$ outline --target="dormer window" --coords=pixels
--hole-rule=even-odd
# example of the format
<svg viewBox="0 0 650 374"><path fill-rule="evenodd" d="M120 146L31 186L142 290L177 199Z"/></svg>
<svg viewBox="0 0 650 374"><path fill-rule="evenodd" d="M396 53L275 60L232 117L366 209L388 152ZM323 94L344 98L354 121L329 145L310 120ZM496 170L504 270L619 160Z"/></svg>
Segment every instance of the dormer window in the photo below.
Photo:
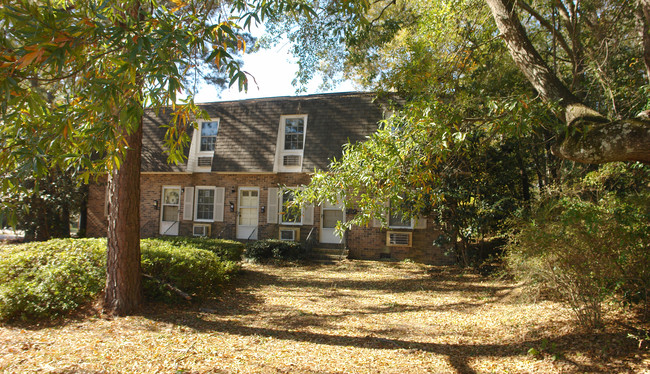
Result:
<svg viewBox="0 0 650 374"><path fill-rule="evenodd" d="M192 142L189 150L187 172L210 172L212 168L212 164L215 153L219 126L219 119L215 118L205 121L199 121L197 128L193 133Z"/></svg>
<svg viewBox="0 0 650 374"><path fill-rule="evenodd" d="M217 137L219 121L212 121L210 122L201 122L201 127L200 152L207 152L214 151Z"/></svg>
<svg viewBox="0 0 650 374"><path fill-rule="evenodd" d="M279 126L277 147L276 148L276 158L274 171L279 172L298 172L302 171L302 165L304 153L305 139L307 124L307 115L282 115L280 121Z"/></svg>
<svg viewBox="0 0 650 374"><path fill-rule="evenodd" d="M304 133L305 123L304 118L285 118L284 130L285 134L284 147L285 150L302 150L304 143Z"/></svg>

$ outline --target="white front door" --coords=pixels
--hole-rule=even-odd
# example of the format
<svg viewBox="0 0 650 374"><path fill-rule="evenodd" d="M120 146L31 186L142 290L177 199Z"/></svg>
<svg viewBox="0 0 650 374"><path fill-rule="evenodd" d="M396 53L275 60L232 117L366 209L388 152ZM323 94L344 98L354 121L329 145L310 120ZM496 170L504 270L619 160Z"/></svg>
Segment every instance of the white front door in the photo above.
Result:
<svg viewBox="0 0 650 374"><path fill-rule="evenodd" d="M239 189L238 204L237 231L236 239L247 239L256 240L258 237L258 218L259 214L258 210L259 206L259 188L252 188L248 187Z"/></svg>
<svg viewBox="0 0 650 374"><path fill-rule="evenodd" d="M173 235L175 236L179 234L179 228L180 222L179 218L180 196L181 191L180 187L173 186L175 187L163 187L162 192L161 209L160 235Z"/></svg>
<svg viewBox="0 0 650 374"><path fill-rule="evenodd" d="M338 222L344 220L343 214L344 214L343 205L333 204L327 202L321 203L321 219L320 242L323 243L327 243L338 244L342 242L342 238L335 235L335 228Z"/></svg>

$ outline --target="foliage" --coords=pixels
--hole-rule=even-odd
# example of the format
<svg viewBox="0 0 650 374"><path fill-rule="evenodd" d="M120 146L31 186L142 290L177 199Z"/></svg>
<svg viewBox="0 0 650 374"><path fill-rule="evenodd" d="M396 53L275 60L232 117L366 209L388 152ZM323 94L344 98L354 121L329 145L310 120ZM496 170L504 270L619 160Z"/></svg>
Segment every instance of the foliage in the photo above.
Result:
<svg viewBox="0 0 650 374"><path fill-rule="evenodd" d="M3 197L4 212L7 217L7 222L17 229L25 230L25 241L36 240L43 241L52 238L70 237L70 226L72 217L81 211L86 197L86 189L77 183L74 171L49 170L47 175L40 178L28 178L20 182L23 187L18 193Z"/></svg>
<svg viewBox="0 0 650 374"><path fill-rule="evenodd" d="M542 201L531 219L519 222L508 246L507 262L515 275L537 289L553 293L571 306L581 324L588 327L598 327L602 325L602 302L611 298L617 298L624 303L644 303L647 309L650 286L650 194L646 179L644 192L632 191L622 195L601 188L596 199L592 200L566 191ZM606 182L611 176L611 169L602 173L596 172L589 175L586 180L600 179L597 174L601 175ZM650 168L637 164L646 174L650 172ZM620 169L626 166L616 165Z"/></svg>
<svg viewBox="0 0 650 374"><path fill-rule="evenodd" d="M0 261L0 320L26 320L55 317L69 312L94 299L105 286L106 244L105 239L54 239L49 241L3 246ZM239 263L224 257L233 257L241 251L241 244L229 241L211 240L200 241L189 238L185 240L179 238L175 241L159 239L146 239L142 241L142 266L144 273L160 281L168 283L187 293L204 298L212 294L239 272ZM173 302L178 300L177 295L170 293L164 285L150 279L145 279L145 293L149 298Z"/></svg>
<svg viewBox="0 0 650 374"><path fill-rule="evenodd" d="M208 238L209 237L186 237L164 236L156 239L158 241L168 242L176 246L190 246L194 248L210 251L216 254L220 258L224 260L236 262L241 260L244 248L244 244L240 242L232 240Z"/></svg>
<svg viewBox="0 0 650 374"><path fill-rule="evenodd" d="M130 147L124 139L139 127L145 107L155 111L168 107L174 122L168 126L165 137L171 162L183 161L183 148L189 141L187 130L194 118L204 116L193 103L192 91L183 85L189 72L199 64L199 60L214 66L229 77L230 85L237 84L245 90L248 79L235 55L247 48L243 30L279 12L294 13L310 12L300 1L280 0L271 2L235 0L222 7L214 2L196 1L157 1L141 2L137 0L110 2L94 0L72 1L2 1L0 8L0 109L3 125L0 131L0 141L3 151L0 155L0 195L19 194L24 188L19 181L33 177L40 178L53 168L78 170L83 178L115 169L120 166L123 154ZM179 95L190 93L184 100Z"/></svg>
<svg viewBox="0 0 650 374"><path fill-rule="evenodd" d="M187 293L200 297L206 297L217 291L221 285L231 279L239 270L239 263L228 260L221 259L218 255L211 251L195 247L190 239L183 245L181 241L174 243L169 241L157 239L146 239L141 241L142 257L142 267L143 273L149 275L158 280L170 284ZM170 293L163 285L149 280L144 283L145 294L151 298L172 301L177 299L177 295Z"/></svg>
<svg viewBox="0 0 650 374"><path fill-rule="evenodd" d="M2 247L2 255L0 259L0 320L51 318L73 310L93 299L104 288L105 241L94 239L56 239L45 242Z"/></svg>
<svg viewBox="0 0 650 374"><path fill-rule="evenodd" d="M264 262L272 259L279 260L295 260L304 257L305 253L304 249L299 242L287 241L276 239L266 239L248 243L244 252L244 256L249 260L255 262Z"/></svg>

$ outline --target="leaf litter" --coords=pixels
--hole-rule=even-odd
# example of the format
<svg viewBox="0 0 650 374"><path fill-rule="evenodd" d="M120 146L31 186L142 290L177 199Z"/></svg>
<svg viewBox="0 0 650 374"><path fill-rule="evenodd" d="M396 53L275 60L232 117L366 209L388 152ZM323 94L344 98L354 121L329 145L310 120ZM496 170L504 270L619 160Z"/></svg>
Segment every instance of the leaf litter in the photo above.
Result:
<svg viewBox="0 0 650 374"><path fill-rule="evenodd" d="M436 267L407 263L345 261L335 265L302 265L280 266L245 264L239 278L218 296L199 305L170 306L148 303L137 316L111 318L95 313L46 325L18 326L0 325L0 372L5 373L571 373L593 372L650 373L650 353L614 326L600 332L585 332L574 326L569 309L553 301L529 301L516 297L521 288L511 282L486 278L449 267Z"/></svg>

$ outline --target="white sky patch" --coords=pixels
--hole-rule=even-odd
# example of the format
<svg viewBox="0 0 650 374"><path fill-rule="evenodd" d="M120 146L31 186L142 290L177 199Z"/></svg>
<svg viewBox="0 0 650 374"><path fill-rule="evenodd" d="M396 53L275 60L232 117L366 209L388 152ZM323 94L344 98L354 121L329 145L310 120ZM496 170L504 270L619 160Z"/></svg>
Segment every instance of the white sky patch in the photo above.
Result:
<svg viewBox="0 0 650 374"><path fill-rule="evenodd" d="M291 83L298 69L297 63L289 51L290 43L284 42L271 49L263 49L255 53L243 55L244 64L243 70L250 74L248 92L239 92L237 84L219 94L218 89L205 85L201 86L195 97L195 102L199 103L271 97L296 95L296 88ZM356 90L351 81L344 81L333 90L327 92L347 92ZM318 87L320 80L317 76L309 85L306 92L299 95L322 93Z"/></svg>

